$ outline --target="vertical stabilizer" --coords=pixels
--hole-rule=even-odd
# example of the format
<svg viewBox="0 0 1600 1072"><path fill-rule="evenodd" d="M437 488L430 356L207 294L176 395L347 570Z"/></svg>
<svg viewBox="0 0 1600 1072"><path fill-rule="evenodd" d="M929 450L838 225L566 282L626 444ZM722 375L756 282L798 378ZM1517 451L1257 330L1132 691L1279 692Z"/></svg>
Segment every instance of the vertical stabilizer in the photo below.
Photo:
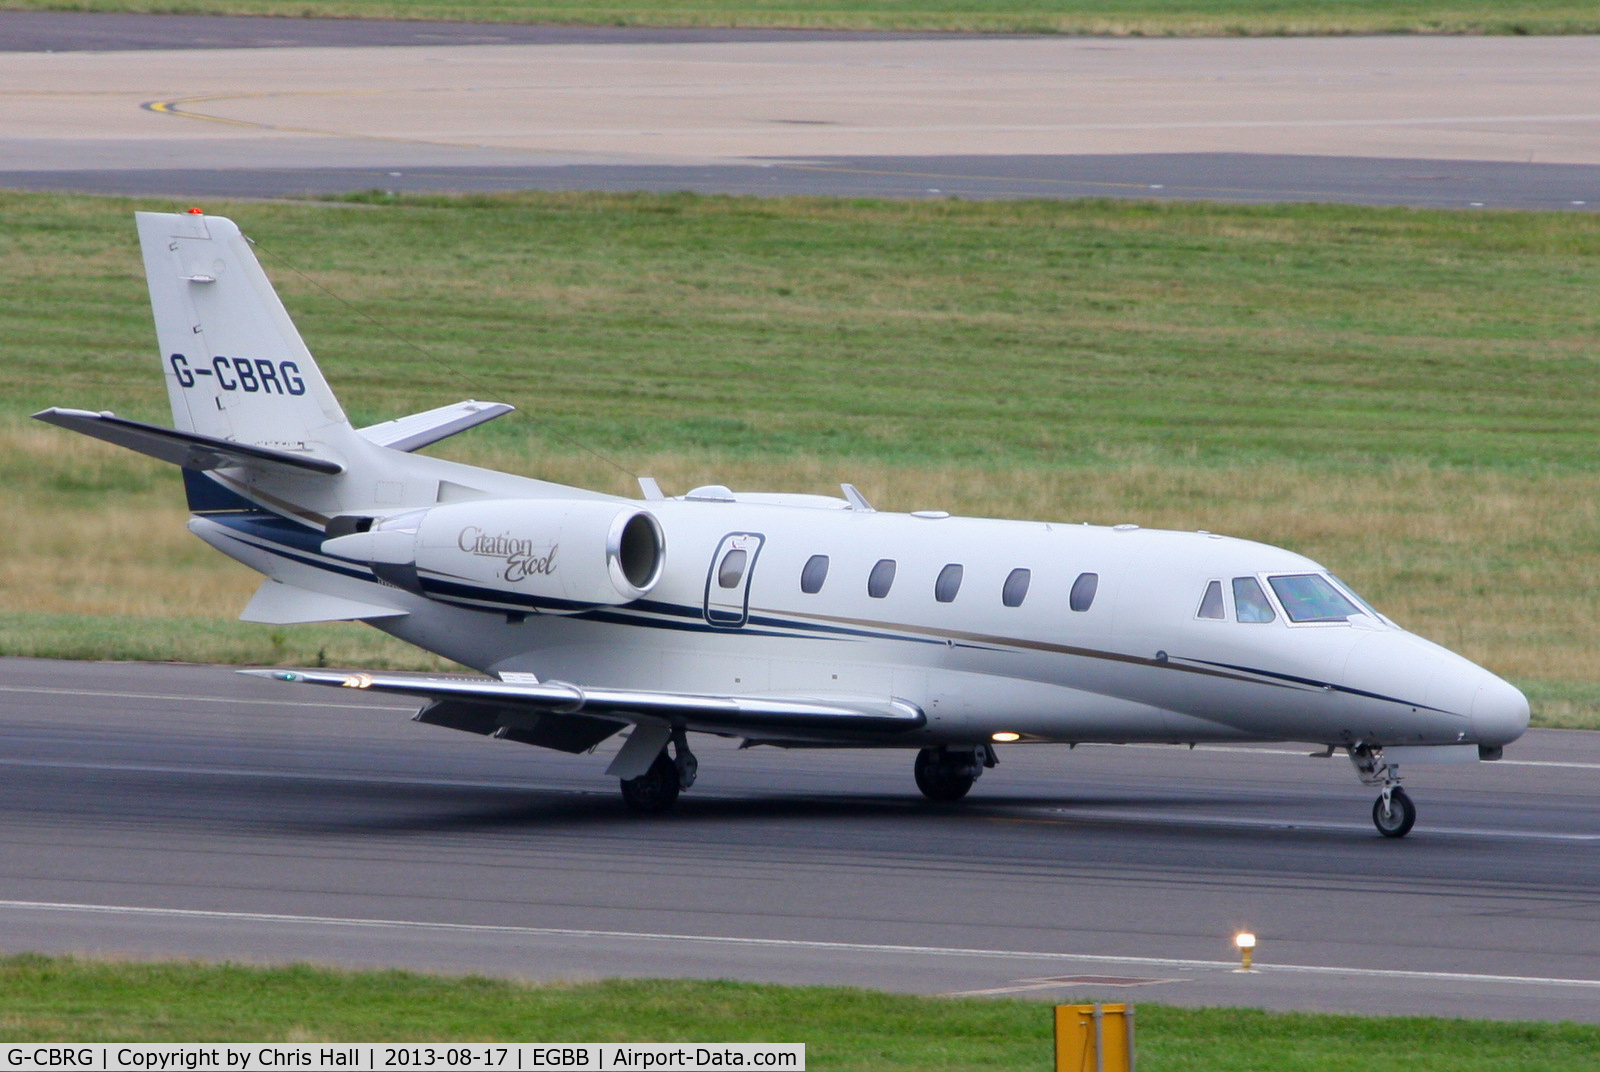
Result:
<svg viewBox="0 0 1600 1072"><path fill-rule="evenodd" d="M355 433L238 227L227 218L197 214L140 213L136 218L175 428L246 444L290 450L338 449Z"/></svg>

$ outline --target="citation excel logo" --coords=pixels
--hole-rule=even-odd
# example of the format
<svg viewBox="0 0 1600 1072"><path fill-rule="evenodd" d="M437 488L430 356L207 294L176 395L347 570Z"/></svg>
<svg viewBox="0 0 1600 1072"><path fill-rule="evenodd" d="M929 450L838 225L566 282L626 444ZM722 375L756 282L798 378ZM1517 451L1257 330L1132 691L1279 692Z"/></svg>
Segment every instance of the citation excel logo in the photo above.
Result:
<svg viewBox="0 0 1600 1072"><path fill-rule="evenodd" d="M558 544L553 544L536 554L532 540L510 536L509 532L493 536L477 526L468 526L459 533L458 546L462 551L479 556L501 559L506 563L500 575L506 582L517 582L536 575L552 576L556 570L556 559Z"/></svg>

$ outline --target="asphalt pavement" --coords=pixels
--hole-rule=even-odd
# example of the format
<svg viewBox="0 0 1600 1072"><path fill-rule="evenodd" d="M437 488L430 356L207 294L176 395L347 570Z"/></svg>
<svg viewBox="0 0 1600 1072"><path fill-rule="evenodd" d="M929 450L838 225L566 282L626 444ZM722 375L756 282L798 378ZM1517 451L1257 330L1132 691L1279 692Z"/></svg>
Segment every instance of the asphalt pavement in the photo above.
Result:
<svg viewBox="0 0 1600 1072"><path fill-rule="evenodd" d="M542 980L667 975L844 984L924 992L1600 1022L1600 734L1534 730L1498 763L1414 768L1406 774L1421 817L1411 837L1386 841L1369 824L1370 799L1343 759L1310 759L1302 748L1009 747L962 805L927 804L912 786L910 752L738 751L731 742L697 738L701 780L668 818L640 819L625 812L601 755L573 757L415 724L392 698L290 688L212 667L0 659L0 949L471 971ZM1236 973L1231 937L1242 928L1260 935L1256 973Z"/></svg>
<svg viewBox="0 0 1600 1072"><path fill-rule="evenodd" d="M1600 201L1600 48L1598 39L1415 37L1161 40L848 33L751 29L642 28L0 11L0 187L194 199L306 197L374 190L406 192L584 189L901 198L1121 198L1582 210Z"/></svg>

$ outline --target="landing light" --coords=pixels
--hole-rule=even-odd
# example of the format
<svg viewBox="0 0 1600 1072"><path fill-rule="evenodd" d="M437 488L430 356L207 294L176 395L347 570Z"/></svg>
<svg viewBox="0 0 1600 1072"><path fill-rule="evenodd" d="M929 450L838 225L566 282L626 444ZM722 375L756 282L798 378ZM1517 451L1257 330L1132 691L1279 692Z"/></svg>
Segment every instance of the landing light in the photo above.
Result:
<svg viewBox="0 0 1600 1072"><path fill-rule="evenodd" d="M1241 932L1235 935L1234 941L1241 954L1241 968L1236 970L1242 972L1252 972L1253 952L1256 945L1256 936L1249 932Z"/></svg>
<svg viewBox="0 0 1600 1072"><path fill-rule="evenodd" d="M992 734L991 739L996 742L1014 742L1020 740L1021 735L1018 733L1006 731Z"/></svg>

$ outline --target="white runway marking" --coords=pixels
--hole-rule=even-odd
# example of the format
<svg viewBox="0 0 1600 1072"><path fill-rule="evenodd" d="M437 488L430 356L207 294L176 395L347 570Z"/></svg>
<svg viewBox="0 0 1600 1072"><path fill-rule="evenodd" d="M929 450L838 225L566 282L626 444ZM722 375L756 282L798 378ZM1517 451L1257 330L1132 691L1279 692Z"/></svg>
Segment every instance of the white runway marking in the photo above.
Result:
<svg viewBox="0 0 1600 1072"><path fill-rule="evenodd" d="M1052 814L1073 818L1159 823L1173 826L1230 827L1260 829L1288 829L1370 834L1374 829L1367 824L1360 824L1284 819L1253 819L1158 812L1119 811L1084 808L1042 808ZM1571 833L1438 827L1419 828L1412 836L1442 836L1573 842L1600 842L1600 833Z"/></svg>
<svg viewBox="0 0 1600 1072"><path fill-rule="evenodd" d="M494 935L703 944L833 952L993 959L1077 961L1186 969L1234 971L1235 961L1143 957L1028 951L679 934L355 918L31 901L0 900L0 910L48 912L241 923L286 924L302 926L413 930ZM1589 979L1357 968L1316 965L1257 964L1256 971L1262 974L1315 974L1403 980L1437 980L1480 984L1566 987L1600 989L1600 979Z"/></svg>

